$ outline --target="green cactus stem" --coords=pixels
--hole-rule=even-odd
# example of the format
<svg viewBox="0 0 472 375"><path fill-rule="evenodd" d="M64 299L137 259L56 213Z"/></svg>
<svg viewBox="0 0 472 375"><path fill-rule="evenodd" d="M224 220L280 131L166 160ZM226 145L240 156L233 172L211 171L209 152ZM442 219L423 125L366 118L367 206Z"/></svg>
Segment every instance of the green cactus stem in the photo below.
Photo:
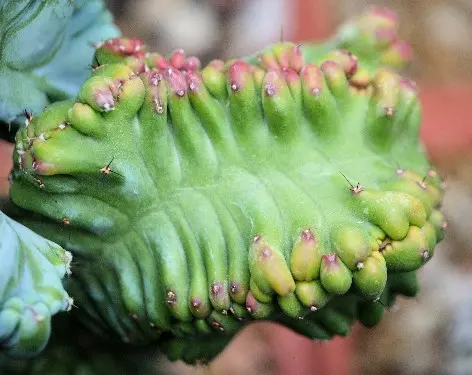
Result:
<svg viewBox="0 0 472 375"><path fill-rule="evenodd" d="M411 292L412 280L396 280L398 291L389 285L389 274L413 272L430 260L444 228L439 210L442 192L439 176L431 168L419 140L421 110L414 86L391 69L337 49L310 60L292 43L279 43L262 51L253 63L252 58L211 62L206 68L177 50L168 58L147 52L138 41L113 40L102 45L97 53L100 62L74 99L50 105L41 115L28 120L17 133L10 195L16 219L72 252L78 263L66 286L80 308L79 319L93 331L114 340L137 345L159 342L169 344L176 357L185 356L180 341L230 337L248 322L259 318L277 321L311 338L324 339L347 334L358 317L368 326L379 320L379 303L390 304L398 293ZM205 357L200 351L191 358Z"/></svg>

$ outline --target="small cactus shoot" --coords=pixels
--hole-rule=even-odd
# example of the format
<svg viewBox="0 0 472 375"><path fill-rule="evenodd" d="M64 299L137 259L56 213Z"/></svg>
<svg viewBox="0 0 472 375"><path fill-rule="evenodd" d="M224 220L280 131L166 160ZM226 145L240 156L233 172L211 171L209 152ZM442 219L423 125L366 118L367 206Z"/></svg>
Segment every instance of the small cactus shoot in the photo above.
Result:
<svg viewBox="0 0 472 375"><path fill-rule="evenodd" d="M69 276L71 272L72 255L54 243L43 238L22 225L13 221L0 211L0 256L1 262L0 283L0 351L12 357L21 358L34 356L44 349L48 341L51 331L51 317L57 313L70 310L73 305L73 300L63 288L62 279Z"/></svg>

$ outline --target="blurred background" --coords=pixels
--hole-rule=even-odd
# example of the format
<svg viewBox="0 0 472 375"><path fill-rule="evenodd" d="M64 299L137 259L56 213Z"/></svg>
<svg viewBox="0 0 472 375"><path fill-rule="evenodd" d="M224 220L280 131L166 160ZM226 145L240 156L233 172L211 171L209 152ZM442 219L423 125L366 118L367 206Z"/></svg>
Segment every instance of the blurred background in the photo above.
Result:
<svg viewBox="0 0 472 375"><path fill-rule="evenodd" d="M421 272L422 292L414 300L399 300L380 325L372 330L356 326L352 336L325 344L314 343L282 328L267 324L257 324L244 330L211 365L192 368L179 363L167 364L169 374L261 375L322 374L336 375L367 374L400 375L431 374L472 375L472 252L472 0L393 0L387 1L339 0L190 0L107 0L123 35L143 39L150 49L165 54L182 47L188 55L198 55L204 64L214 58L229 58L251 53L282 38L296 42L320 39L330 36L342 20L359 13L370 4L387 5L400 15L402 38L412 43L415 61L406 74L419 84L424 113L422 136L427 151L446 181L447 193L444 202L444 211L449 222L448 237L440 244L433 260ZM0 147L0 160L10 160L10 150ZM9 165L2 163L0 171L4 177L8 174ZM0 178L0 191L6 192L8 182Z"/></svg>

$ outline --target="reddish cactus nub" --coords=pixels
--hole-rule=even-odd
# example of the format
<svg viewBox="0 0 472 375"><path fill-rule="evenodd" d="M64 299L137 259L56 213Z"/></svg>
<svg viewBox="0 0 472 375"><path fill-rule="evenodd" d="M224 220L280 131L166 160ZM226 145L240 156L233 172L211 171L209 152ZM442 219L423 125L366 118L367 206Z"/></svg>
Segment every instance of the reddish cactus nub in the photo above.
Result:
<svg viewBox="0 0 472 375"><path fill-rule="evenodd" d="M95 94L95 101L97 105L105 111L110 111L114 109L115 105L115 103L114 98L110 89L99 89Z"/></svg>
<svg viewBox="0 0 472 375"><path fill-rule="evenodd" d="M194 92L199 90L201 81L197 75L198 74L196 74L192 72L187 72L186 77L187 84L190 91Z"/></svg>
<svg viewBox="0 0 472 375"><path fill-rule="evenodd" d="M246 308L249 313L256 311L258 304L258 303L254 296L250 291L247 295L246 302Z"/></svg>
<svg viewBox="0 0 472 375"><path fill-rule="evenodd" d="M300 79L298 74L296 71L289 68L283 68L282 71L286 80L289 84L292 83L298 82Z"/></svg>
<svg viewBox="0 0 472 375"><path fill-rule="evenodd" d="M183 74L178 70L173 67L168 67L165 71L166 80L167 80L172 90L178 97L182 97L185 95L187 88L187 83L185 78Z"/></svg>
<svg viewBox="0 0 472 375"><path fill-rule="evenodd" d="M212 60L208 65L208 67L210 67L216 70L216 71L223 72L225 69L225 63L221 60Z"/></svg>
<svg viewBox="0 0 472 375"><path fill-rule="evenodd" d="M142 53L145 49L144 43L140 40L136 39L115 38L106 41L99 47L112 52L117 53L124 55L130 56L135 55L138 53Z"/></svg>
<svg viewBox="0 0 472 375"><path fill-rule="evenodd" d="M191 56L187 58L183 67L184 70L189 71L195 71L199 69L200 69L201 65L200 59L194 56Z"/></svg>
<svg viewBox="0 0 472 375"><path fill-rule="evenodd" d="M342 60L338 62L343 66L343 67L347 77L349 78L353 76L354 76L357 71L358 65L358 58L349 51L343 50L339 50L338 53L342 58Z"/></svg>
<svg viewBox="0 0 472 375"><path fill-rule="evenodd" d="M229 78L231 83L231 87L233 91L237 91L244 87L244 81L250 74L250 68L248 64L242 61L235 61L229 68Z"/></svg>
<svg viewBox="0 0 472 375"><path fill-rule="evenodd" d="M334 254L327 254L323 255L323 260L328 264L336 264L337 262L337 255L333 253Z"/></svg>
<svg viewBox="0 0 472 375"><path fill-rule="evenodd" d="M155 68L162 69L167 69L169 68L169 64L165 58L163 56L159 55L158 56L154 56L154 61L153 59L154 66Z"/></svg>
<svg viewBox="0 0 472 375"><path fill-rule="evenodd" d="M162 78L163 78L161 74L155 71L152 71L148 76L149 83L153 86L157 86L162 80Z"/></svg>
<svg viewBox="0 0 472 375"><path fill-rule="evenodd" d="M222 291L223 293L223 287L220 283L216 282L212 284L210 289L212 296L217 296L221 294Z"/></svg>
<svg viewBox="0 0 472 375"><path fill-rule="evenodd" d="M186 61L186 58L185 53L182 49L178 49L173 52L170 58L170 64L177 69L181 70L183 68Z"/></svg>
<svg viewBox="0 0 472 375"><path fill-rule="evenodd" d="M315 241L316 239L314 235L311 231L307 229L307 230L302 231L301 235L303 240L309 242Z"/></svg>

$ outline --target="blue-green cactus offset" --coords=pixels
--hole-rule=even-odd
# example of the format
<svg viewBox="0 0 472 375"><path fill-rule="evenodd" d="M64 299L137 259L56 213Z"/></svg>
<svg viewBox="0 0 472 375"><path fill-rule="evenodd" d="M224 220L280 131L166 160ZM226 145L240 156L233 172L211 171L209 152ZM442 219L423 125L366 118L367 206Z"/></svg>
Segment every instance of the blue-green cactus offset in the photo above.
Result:
<svg viewBox="0 0 472 375"><path fill-rule="evenodd" d="M0 212L0 257L1 261L0 284L0 349L10 356L15 357L27 357L36 355L43 350L47 343L51 332L51 317L58 312L70 310L73 303L72 299L63 288L62 280L66 275L70 274L71 254L52 242L41 237L22 225L13 221Z"/></svg>

